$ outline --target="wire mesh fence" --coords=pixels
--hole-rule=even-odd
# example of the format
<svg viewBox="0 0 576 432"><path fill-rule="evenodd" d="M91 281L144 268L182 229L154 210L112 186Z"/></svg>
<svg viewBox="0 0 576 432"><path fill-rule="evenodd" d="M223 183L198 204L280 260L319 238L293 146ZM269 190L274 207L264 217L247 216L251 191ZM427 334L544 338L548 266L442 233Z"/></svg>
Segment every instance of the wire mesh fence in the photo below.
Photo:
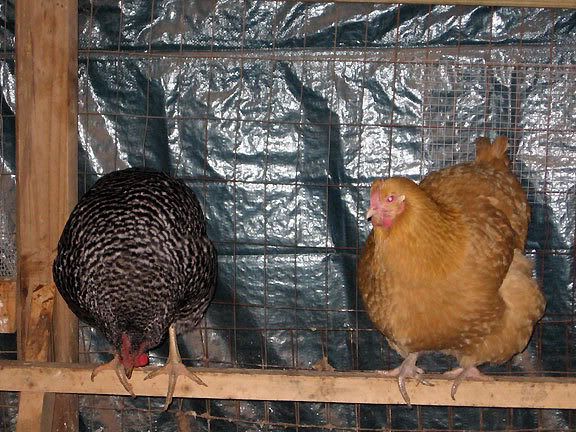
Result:
<svg viewBox="0 0 576 432"><path fill-rule="evenodd" d="M0 83L2 108L0 112L0 280L11 280L15 278L16 270L15 222L16 196L15 173L15 129L14 90L15 86L14 67L14 40L12 32L13 14L12 4L5 0L0 3ZM0 392L0 430L5 431L14 430L17 410L18 393ZM16 341L15 334L0 334L0 359L16 359ZM0 304L0 327L9 328L4 321L8 319L7 304ZM7 299L0 298L0 302Z"/></svg>
<svg viewBox="0 0 576 432"><path fill-rule="evenodd" d="M370 370L394 367L400 360L370 323L356 292L355 263L369 227L363 219L370 181L378 176L403 175L419 180L430 171L473 158L477 136L508 135L514 170L527 190L533 213L528 252L537 262L537 275L549 299L548 310L523 358L500 367L487 367L491 373L533 373L565 376L573 374L574 307L573 277L574 205L574 77L573 12L523 9L259 2L195 4L170 3L164 12L157 1L149 9L105 11L93 5L82 32L81 99L82 150L89 154L81 160L82 180L86 188L102 173L137 163L168 170L189 183L201 198L219 254L220 278L218 293L201 328L184 337L190 366L312 369L324 356L336 370ZM184 411L195 430L287 430L314 429L357 430L556 430L574 427L573 413L524 410L378 406L230 401L179 401L170 422L182 421ZM423 368L440 371L455 366L452 359L433 355L423 359ZM103 41L104 16L116 17ZM165 347L159 352L159 364L167 357ZM146 411L148 402L140 401L138 409Z"/></svg>
<svg viewBox="0 0 576 432"><path fill-rule="evenodd" d="M507 135L514 172L519 176L533 208L527 252L536 261L536 274L549 302L545 318L538 325L525 355L503 366L486 366L489 373L574 376L576 320L573 261L576 222L576 16L572 10L254 1L80 2L79 126L79 171L80 194L105 173L130 166L152 166L182 178L198 193L208 220L209 233L219 252L219 286L205 321L195 330L179 337L187 366L312 369L324 358L338 371L391 369L399 364L400 358L372 325L359 298L355 281L356 261L370 227L363 217L368 204L368 191L372 179L396 174L419 180L430 171L474 158L474 139L483 136ZM161 413L163 401L148 398L81 396L82 426L85 430L390 430L492 431L576 430L574 412L552 410L496 409L176 399L168 413ZM110 346L95 329L83 325L81 333L81 362L102 362L111 356ZM3 190L13 194L14 172L8 166L13 145L2 134ZM456 365L450 357L427 355L421 359L426 371L444 371ZM13 106L13 67L3 67L3 94L6 107ZM151 353L151 364L162 364L167 359L167 343ZM2 414L4 420L14 414L11 395ZM13 122L9 109L3 110L4 131ZM5 53L12 53L13 45L5 43Z"/></svg>

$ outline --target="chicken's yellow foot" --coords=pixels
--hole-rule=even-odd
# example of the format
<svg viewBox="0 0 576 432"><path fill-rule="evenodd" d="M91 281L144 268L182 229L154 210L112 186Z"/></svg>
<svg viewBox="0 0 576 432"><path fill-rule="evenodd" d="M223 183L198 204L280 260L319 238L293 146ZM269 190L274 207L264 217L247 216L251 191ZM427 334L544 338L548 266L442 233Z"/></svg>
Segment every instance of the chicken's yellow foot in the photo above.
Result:
<svg viewBox="0 0 576 432"><path fill-rule="evenodd" d="M394 369L386 371L380 371L378 372L384 375L394 377L398 377L398 385L400 392L408 407L411 407L411 402L405 386L405 378L413 378L424 385L432 386L432 384L423 378L424 370L416 366L416 362L418 357L418 353L410 353L405 359L401 365Z"/></svg>
<svg viewBox="0 0 576 432"><path fill-rule="evenodd" d="M464 380L468 379L472 379L482 381L491 381L493 378L483 374L479 371L477 367L472 366L464 368L460 367L444 373L444 376L455 379L454 380L451 391L451 396L454 401L455 399L455 395L459 386Z"/></svg>
<svg viewBox="0 0 576 432"><path fill-rule="evenodd" d="M177 345L175 324L172 324L169 329L169 354L168 359L165 365L149 373L145 378L145 380L153 378L159 375L165 374L169 374L169 382L166 400L163 409L167 410L172 401L177 379L179 375L184 375L191 379L200 385L206 386L206 384L195 374L186 368L182 363L181 357Z"/></svg>
<svg viewBox="0 0 576 432"><path fill-rule="evenodd" d="M119 380L123 386L132 397L136 397L131 384L130 384L126 375L125 370L119 358L118 354L115 354L113 359L109 362L99 366L95 368L92 372L91 376L91 380L94 381L95 376L104 370L109 369L114 370Z"/></svg>

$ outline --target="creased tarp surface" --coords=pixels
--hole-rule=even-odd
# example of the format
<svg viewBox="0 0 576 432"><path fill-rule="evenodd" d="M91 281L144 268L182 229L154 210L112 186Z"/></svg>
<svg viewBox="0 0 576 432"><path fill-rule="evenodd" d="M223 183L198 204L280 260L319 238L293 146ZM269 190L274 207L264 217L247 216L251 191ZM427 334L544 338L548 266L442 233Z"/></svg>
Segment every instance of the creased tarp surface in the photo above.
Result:
<svg viewBox="0 0 576 432"><path fill-rule="evenodd" d="M186 180L200 197L220 256L220 284L200 339L198 330L182 338L191 365L258 367L311 368L324 354L337 370L368 370L395 367L399 360L366 317L356 291L355 274L356 256L370 228L363 218L367 205L369 183L378 176L405 175L418 180L429 171L473 158L476 137L504 134L510 138L515 169L528 193L534 210L528 248L548 299L547 316L522 360L490 371L574 372L574 268L576 100L576 13L562 10L437 6L215 1L121 1L80 1L79 132L79 178L81 194L103 173L130 166L144 165L162 169ZM412 429L417 427L455 430L545 427L557 430L573 428L568 413L497 410L425 407L418 412L402 407L185 400L172 405L212 416L185 419L196 430L295 430L296 424L318 427ZM161 406L162 400L83 397L83 426L88 430L175 430L178 416L138 410ZM14 181L12 117L4 117L2 165L9 185ZM105 361L108 344L91 328L83 328L83 341L92 362ZM13 64L2 62L3 113L14 113ZM426 370L441 371L455 365L451 359L431 355L421 359ZM166 359L166 346L155 351L158 364ZM8 186L3 199L13 203L13 186ZM13 218L13 207L5 206L4 217Z"/></svg>

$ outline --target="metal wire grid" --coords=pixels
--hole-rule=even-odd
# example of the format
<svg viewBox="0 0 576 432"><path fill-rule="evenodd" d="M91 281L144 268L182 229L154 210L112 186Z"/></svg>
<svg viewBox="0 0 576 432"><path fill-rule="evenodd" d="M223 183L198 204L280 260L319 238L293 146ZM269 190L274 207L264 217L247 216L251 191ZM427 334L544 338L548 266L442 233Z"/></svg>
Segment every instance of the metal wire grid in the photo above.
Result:
<svg viewBox="0 0 576 432"><path fill-rule="evenodd" d="M266 349L261 347L266 345L264 343L260 343L260 355L255 356L256 361L246 362L241 362L240 365L251 366L262 366L262 362L268 367L274 366L268 362L262 360L266 358ZM251 304L249 303L245 305L237 302L235 303L233 302L229 305L235 305L239 308L243 307L252 308L262 308L265 314L268 305L265 306ZM250 336L254 333L253 329L249 328L243 328L239 326L235 325L234 328L234 332L236 336L233 340L238 340L239 333L245 330ZM248 181L240 182L232 180L232 182L225 182L225 184L234 183L236 186L238 183L247 184L257 184L257 182L251 183ZM280 184L277 186L286 186L288 187L293 186L297 187L299 186L298 182L293 184L287 183L289 184ZM208 124L209 122L207 118L204 122L205 126L205 130L208 129ZM254 329L262 331L269 330L267 328ZM286 330L290 331L293 330L298 330L294 329L287 328L289 329L279 329L282 330ZM230 364L238 364L240 363L231 361ZM231 348L229 352L235 352L236 350ZM205 191L210 186L204 186ZM265 262L261 256L260 262ZM261 244L251 245L254 246L262 246ZM297 368L297 362L293 361L292 363L296 365ZM328 327L326 327L325 331L329 331ZM327 187L334 187L334 185L330 185ZM233 245L238 245L238 243L233 243ZM218 186L211 185L216 188ZM266 240L264 245L266 248ZM337 310L331 312L339 312ZM142 153L144 156L145 152ZM316 185L319 187L321 185ZM325 312L330 312L329 310ZM260 190L260 194L262 193ZM227 244L229 243L224 242ZM208 145L208 143L205 144ZM266 256L266 254L263 255ZM202 119L197 119L200 120ZM219 182L214 182L217 183ZM237 257L236 260L237 262ZM345 311L340 311L343 312ZM300 329L303 330L305 329Z"/></svg>
<svg viewBox="0 0 576 432"><path fill-rule="evenodd" d="M0 431L10 431L15 430L15 421L18 409L18 393L10 392L0 392ZM0 360L14 360L17 358L16 343L16 334L0 334Z"/></svg>
<svg viewBox="0 0 576 432"><path fill-rule="evenodd" d="M525 410L440 407L416 407L412 410L408 408L374 405L287 402L206 401L190 404L185 402L176 409L162 414L158 406L152 405L144 399L137 408L120 400L112 401L106 397L88 396L80 399L88 414L84 418L86 430L176 430L180 431L197 430L223 431L228 430L251 431L262 430L285 431L392 431L396 432L419 431L489 431L512 430L522 432L573 430L573 413L543 410L539 410L535 418L529 418ZM557 420L560 413L571 419L569 424L563 424Z"/></svg>
<svg viewBox="0 0 576 432"><path fill-rule="evenodd" d="M565 84L575 82L575 67L555 64L507 64L489 56L490 61L478 65L463 53L465 42L455 44L456 59L434 57L435 26L415 26L412 41L400 37L400 30L383 35L376 50L367 40L368 24L377 5L334 6L333 43L319 54L315 33L317 5L300 5L292 20L293 32L302 49L296 56L277 45L278 22L271 23L268 33L250 34L246 2L238 12L239 38L226 43L237 51L219 52L223 37L212 9L208 35L202 31L193 42L182 37L173 52L155 51L154 16L151 12L147 53L128 54L114 38L95 25L99 12L92 1L84 24L90 29L82 56L81 73L80 130L83 140L79 179L84 190L101 174L127 165L150 164L163 167L167 160L151 146L165 130L169 137L162 151L170 155L175 174L187 180L202 198L219 251L222 285L202 327L186 336L190 365L309 368L324 354L338 370L371 369L393 366L398 360L369 322L353 289L353 279L342 279L342 268L351 268L368 227L362 219L369 180L376 175L403 174L419 178L432 169L473 157L473 140L479 133L501 131L513 137L515 170L525 181L540 229L531 235L532 252L549 299L557 290L572 296L571 311L563 302L551 308L536 332L532 345L538 361L550 354L556 359L548 372L569 373L574 372L574 274L566 274L556 288L548 285L548 273L573 268L574 222L571 232L555 232L552 214L574 219L575 195L570 148L564 160L554 161L559 153L545 150L556 144L574 142L574 101L550 89L548 110L527 115L530 104L524 104L522 115L488 112L488 97L478 103L469 100L469 86L485 85L490 92L508 91L520 103L521 90L501 87L489 77L500 74L512 79L514 69L520 85L532 74L538 84L548 88L547 76ZM177 401L171 413L160 417L155 399L82 397L86 430L98 430L99 424L119 424L120 430L161 430L158 424L177 425L182 412L196 411L198 418L188 417L191 430L478 430L556 430L576 427L572 412L556 417L546 410L531 419L525 410L416 407L413 412L404 407L231 401ZM207 72L193 89L203 94L205 103L190 112L181 111L177 100L172 111L158 111L157 89L159 75L184 83L189 73L203 69ZM422 106L412 107L422 121L413 123L414 116L388 108L411 96L402 91L411 69L423 69ZM364 46L352 51L342 49L340 28L364 23ZM99 68L108 68L117 93L112 104L90 84ZM92 362L109 348L88 328L83 328L82 342ZM337 193L357 209L354 220L332 221L329 208L338 202ZM274 102L288 73L301 78L293 90L292 105L282 106ZM500 41L508 30L495 26L500 10L490 8L486 39ZM130 112L132 107L123 86L141 86L142 111ZM402 49L415 45L425 35L424 60L410 60ZM312 155L302 142L307 133L316 133L325 146ZM286 3L262 3L258 16L279 16ZM247 73L259 64L269 72L269 79L255 83ZM357 92L354 109L342 106L347 85ZM280 148L294 156L291 170L285 170L285 161L275 159ZM282 225L278 206L291 207L291 224ZM246 50L250 38L266 40L265 50ZM205 163L196 167L185 155L202 150ZM330 112L314 123L309 114L313 107ZM556 338L561 332L564 345L546 346L548 333ZM348 145L339 163L334 156L340 139ZM349 234L343 239L330 236L330 227L336 226ZM140 152L126 145L131 135L140 137ZM391 19L401 24L405 10L398 8L390 13ZM451 68L454 82L443 82L441 68ZM142 71L141 83L129 82L133 68ZM223 164L224 179L210 171L216 163ZM434 358L433 366L449 367L450 359ZM313 89L320 95L311 106L305 94ZM526 142L542 142L543 150L521 147ZM123 14L119 14L118 34L133 34L123 27ZM537 11L552 23L558 12ZM262 297L250 295L250 284L258 284ZM546 43L546 50L556 51L554 34ZM102 50L97 46L103 38L115 50ZM351 353L346 359L335 354L342 346ZM483 127L466 119L470 117L488 120ZM224 151L234 156L227 164L220 159ZM231 217L233 224L218 226L222 217ZM278 350L278 341L288 341L290 349ZM391 101L376 100L376 95L392 94ZM420 131L421 141L412 143L413 130ZM391 92L373 90L376 85L390 86ZM107 123L112 134L96 134ZM188 52L190 43L200 46L198 52ZM167 353L164 346L158 353L160 363ZM460 10L457 18L464 21L468 12ZM162 75L162 70L173 67L176 73ZM257 276L250 276L248 269L261 269ZM255 106L263 102L268 108L263 112ZM352 294L341 292L344 285L353 290ZM292 128L291 140L286 138L286 128ZM501 372L514 373L509 364ZM533 119L536 126L519 123ZM369 147L378 142L377 152ZM524 49L521 36L518 51ZM544 166L536 162L544 156Z"/></svg>
<svg viewBox="0 0 576 432"><path fill-rule="evenodd" d="M15 275L16 258L15 235L15 212L16 206L15 195L15 132L14 99L14 40L10 30L13 19L13 12L12 5L5 0L0 3L0 50L2 54L0 61L0 88L1 92L0 131L0 279L12 279ZM15 429L15 420L18 407L18 394L10 392L0 392L0 431L10 431ZM16 339L15 334L0 334L0 359L16 359Z"/></svg>
<svg viewBox="0 0 576 432"><path fill-rule="evenodd" d="M1 210L0 215L0 278L9 279L15 276L16 255L15 240L15 130L14 103L14 77L11 72L14 68L14 40L10 30L10 22L13 16L13 11L8 1L4 0L0 4L0 49L2 56L0 63L0 88L2 92L2 109L0 113L0 204Z"/></svg>

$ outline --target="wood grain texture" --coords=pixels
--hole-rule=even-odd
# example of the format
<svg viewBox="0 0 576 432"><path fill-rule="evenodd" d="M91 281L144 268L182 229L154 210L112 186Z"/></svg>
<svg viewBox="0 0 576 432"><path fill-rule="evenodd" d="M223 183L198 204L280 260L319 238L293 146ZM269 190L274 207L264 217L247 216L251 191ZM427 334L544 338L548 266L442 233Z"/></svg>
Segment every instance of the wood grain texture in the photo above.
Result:
<svg viewBox="0 0 576 432"><path fill-rule="evenodd" d="M179 378L174 397L250 400L261 400L383 404L404 404L395 379L368 372L326 372L193 368L194 372L206 383L206 388L184 378ZM566 378L498 377L490 382L466 381L460 385L455 401L451 399L450 392L452 381L431 374L430 381L434 386L416 385L414 380L407 380L407 388L414 405L470 406L477 407L508 407L576 409L576 378ZM90 375L94 365L66 364L42 364L11 361L0 361L0 391L23 391L119 395L128 395L113 371L104 371L91 382ZM134 370L131 380L136 395L165 397L168 381L166 374L144 382L144 378L151 368Z"/></svg>
<svg viewBox="0 0 576 432"><path fill-rule="evenodd" d="M30 392L25 394L25 400L30 408L23 407L21 402L19 406L17 428L17 432L23 432L40 430L42 431L47 430L43 426L43 421L41 416L37 413L38 409L42 412L44 401L44 393L34 393Z"/></svg>
<svg viewBox="0 0 576 432"><path fill-rule="evenodd" d="M78 7L77 0L19 0L16 4L16 84L17 199L18 295L18 346L20 359L35 360L48 360L49 351L53 351L55 359L62 361L77 361L77 320L59 297L55 297L54 340L50 343L49 332L36 330L30 314L35 289L52 284L51 267L60 233L77 196L77 33ZM42 418L43 409L50 404L39 395L22 393L20 403L18 430L35 431L42 427L42 419L51 418L51 414ZM73 406L74 400L68 396L68 401L56 407L54 421L56 430L77 430L77 407ZM56 426L58 420L69 426L64 429Z"/></svg>
<svg viewBox="0 0 576 432"><path fill-rule="evenodd" d="M52 282L51 267L60 234L77 196L77 60L77 3L70 1L22 0L17 3L16 16L16 34L18 43L16 48L17 80L17 113L16 117L17 137L17 201L18 219L17 242L19 255L18 276L20 298L24 303L34 287Z"/></svg>
<svg viewBox="0 0 576 432"><path fill-rule="evenodd" d="M0 280L0 333L14 333L16 330L16 285L15 281L7 280Z"/></svg>
<svg viewBox="0 0 576 432"><path fill-rule="evenodd" d="M25 344L24 351L28 359L38 361L44 361L51 357L50 337L55 293L56 289L54 283L39 285L30 292L31 301L27 304L28 310L25 311L27 318L26 322L28 327L26 329L27 338L25 340Z"/></svg>
<svg viewBox="0 0 576 432"><path fill-rule="evenodd" d="M27 328L23 329L28 336L22 342L26 345L22 350L29 360L46 361L50 356L50 338L55 288L53 283L37 285L29 292L23 313L26 317L25 324ZM52 417L52 410L45 410L47 400L45 400L43 392L35 392L31 393L20 393L17 428L17 432L38 431L46 431L47 416Z"/></svg>

